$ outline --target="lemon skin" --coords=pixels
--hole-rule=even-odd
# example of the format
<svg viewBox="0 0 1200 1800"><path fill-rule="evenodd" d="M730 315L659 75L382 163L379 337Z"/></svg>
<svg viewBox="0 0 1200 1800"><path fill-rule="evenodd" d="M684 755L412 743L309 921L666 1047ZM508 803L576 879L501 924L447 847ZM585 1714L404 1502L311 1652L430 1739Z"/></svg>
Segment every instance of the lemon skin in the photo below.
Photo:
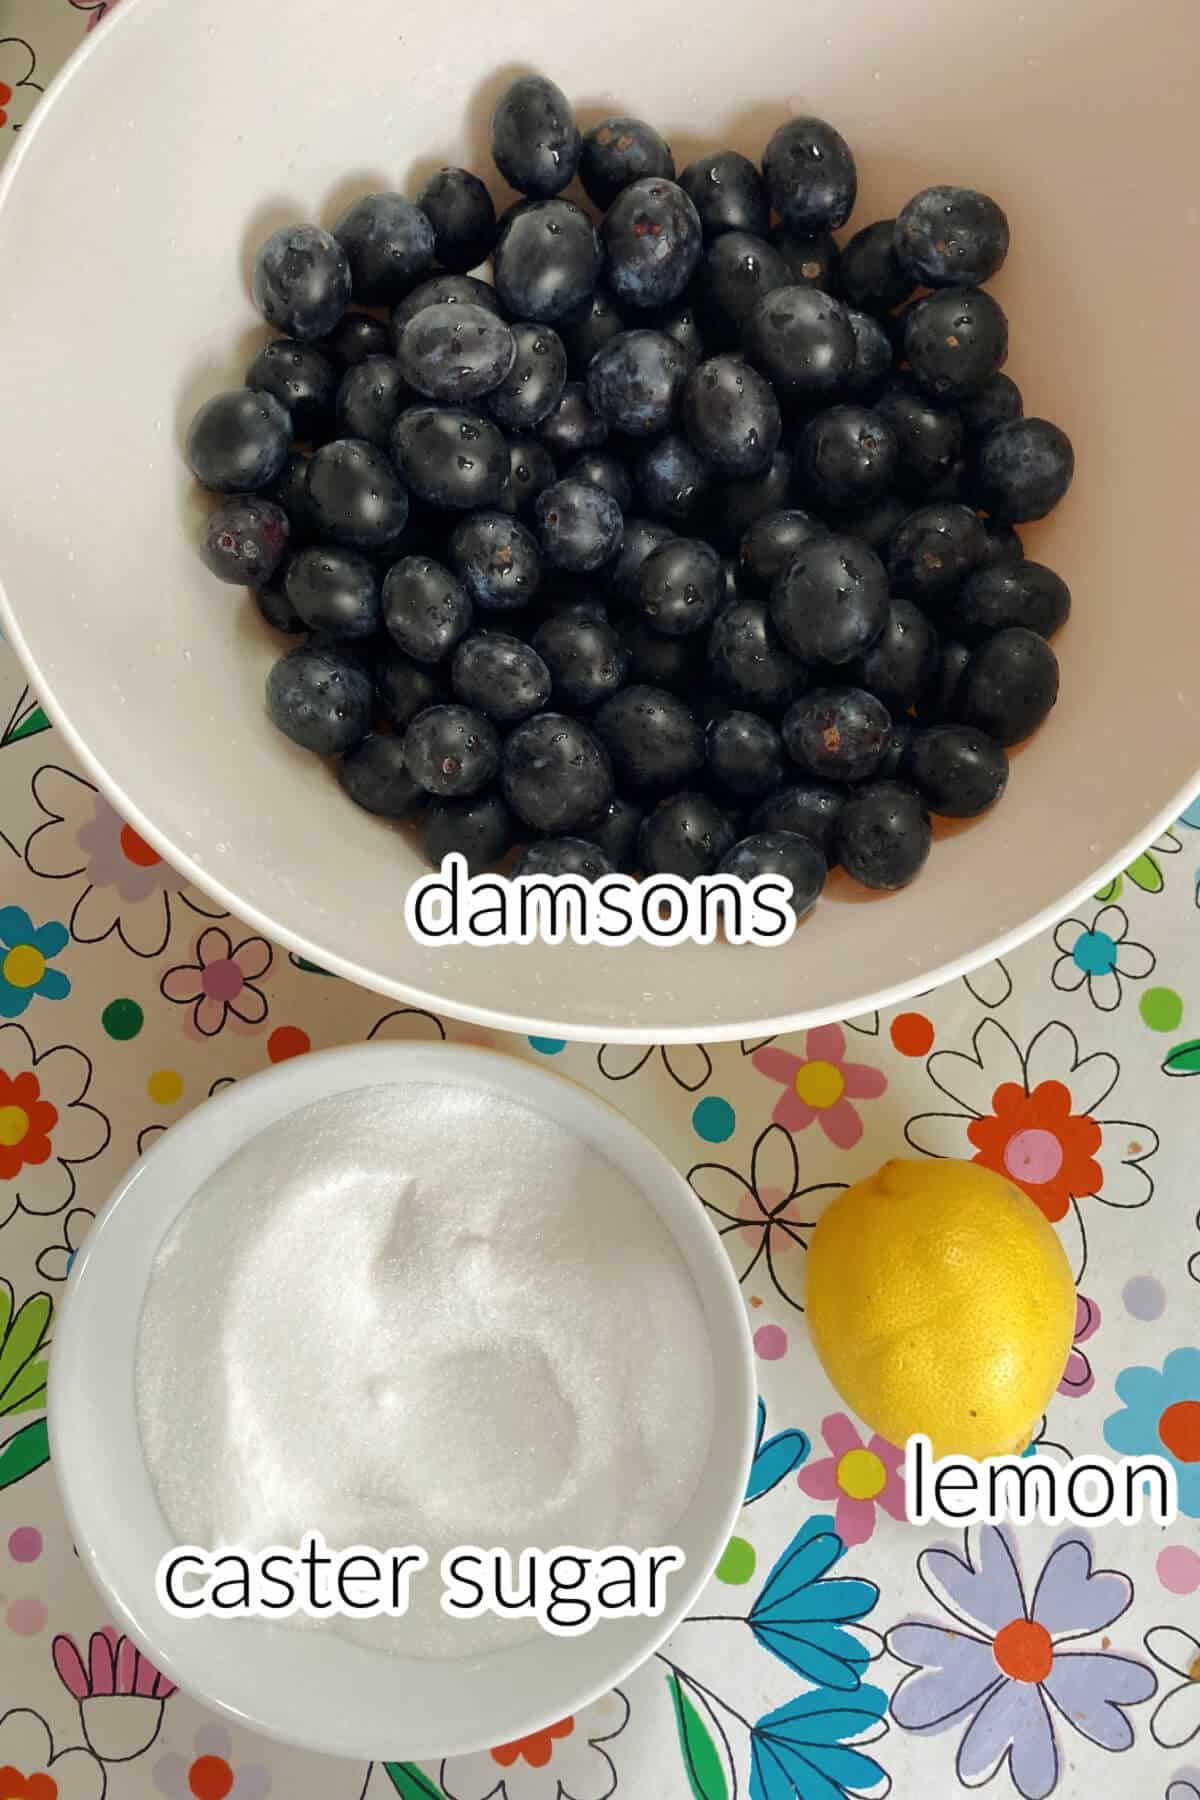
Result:
<svg viewBox="0 0 1200 1800"><path fill-rule="evenodd" d="M1065 1369L1074 1336L1076 1292L1066 1253L1046 1217L1019 1188L981 1165L953 1160L895 1159L839 1196L821 1217L808 1245L806 1310L814 1346L827 1375L850 1409L882 1436L900 1447L916 1432L929 1435L935 1455L986 1456L1017 1453L1026 1447Z"/></svg>

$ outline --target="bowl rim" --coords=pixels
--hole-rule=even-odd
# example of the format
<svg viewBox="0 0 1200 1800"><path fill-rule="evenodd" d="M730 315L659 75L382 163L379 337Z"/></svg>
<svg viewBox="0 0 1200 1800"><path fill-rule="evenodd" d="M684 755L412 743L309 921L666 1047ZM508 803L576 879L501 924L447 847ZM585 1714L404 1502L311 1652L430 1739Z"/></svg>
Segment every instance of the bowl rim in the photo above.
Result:
<svg viewBox="0 0 1200 1800"><path fill-rule="evenodd" d="M431 1760L466 1754L534 1734L602 1697L650 1658L692 1608L719 1561L743 1505L758 1430L753 1345L743 1294L720 1238L680 1173L648 1135L601 1096L555 1072L502 1053L469 1045L367 1044L324 1050L259 1072L199 1104L125 1173L100 1213L72 1269L56 1322L48 1414L52 1469L79 1557L119 1630L134 1640L164 1676L224 1717L276 1740L316 1752L372 1760ZM713 1430L701 1483L687 1510L703 1495L702 1554L689 1553L660 1616L621 1621L611 1628L612 1662L586 1676L578 1690L541 1700L538 1685L513 1680L511 1730L481 1742L470 1704L455 1708L459 1735L439 1729L433 1744L416 1735L402 1746L389 1726L335 1716L345 1735L313 1727L316 1661L338 1662L343 1706L354 1663L366 1659L389 1684L391 1717L398 1683L425 1660L388 1656L354 1645L255 1621L172 1619L154 1598L155 1548L147 1529L167 1548L176 1540L161 1513L141 1448L134 1371L144 1292L159 1246L203 1180L263 1129L308 1104L373 1085L470 1085L530 1107L578 1132L621 1170L653 1208L693 1277L710 1345L716 1386ZM445 1662L449 1680L468 1690L472 1665L546 1649L532 1638L510 1650ZM243 1691L220 1691L224 1662L238 1631L247 1632L231 1662ZM257 1658L252 1679L246 1657Z"/></svg>
<svg viewBox="0 0 1200 1800"><path fill-rule="evenodd" d="M169 837L111 775L75 729L30 648L0 576L0 628L17 655L46 712L79 765L117 811L176 872L272 942L342 978L388 998L497 1031L591 1043L643 1045L729 1042L790 1033L888 1008L945 985L1014 950L1052 926L1114 879L1185 810L1200 789L1200 760L1192 774L1121 847L1039 912L973 949L919 973L821 1007L801 1007L764 1016L715 1023L698 1016L694 1023L672 1026L594 1024L556 1017L551 1013L513 1012L469 1003L380 973L349 956L333 952L243 897ZM40 133L80 70L114 32L125 32L142 10L142 0L127 0L102 30L87 34L55 76L0 172L0 211L4 208Z"/></svg>

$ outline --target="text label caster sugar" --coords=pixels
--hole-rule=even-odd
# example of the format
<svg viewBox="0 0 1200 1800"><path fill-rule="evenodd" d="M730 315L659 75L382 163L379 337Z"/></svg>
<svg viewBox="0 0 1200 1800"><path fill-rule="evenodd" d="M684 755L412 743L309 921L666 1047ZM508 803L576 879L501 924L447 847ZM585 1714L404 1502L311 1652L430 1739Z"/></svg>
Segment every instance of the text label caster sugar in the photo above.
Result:
<svg viewBox="0 0 1200 1800"><path fill-rule="evenodd" d="M433 1570L458 1546L496 1546L517 1560L529 1547L667 1546L700 1481L714 1426L712 1357L699 1298L679 1251L647 1201L598 1150L530 1108L480 1090L408 1084L359 1090L308 1106L260 1134L203 1183L164 1241L148 1284L139 1337L136 1378L140 1428L148 1467L169 1526L181 1544L258 1551L320 1533L331 1547L421 1545ZM395 1654L452 1657L496 1649L538 1630L536 1620L445 1616L437 1583L416 1581L405 1617L337 1618L323 1627Z"/></svg>

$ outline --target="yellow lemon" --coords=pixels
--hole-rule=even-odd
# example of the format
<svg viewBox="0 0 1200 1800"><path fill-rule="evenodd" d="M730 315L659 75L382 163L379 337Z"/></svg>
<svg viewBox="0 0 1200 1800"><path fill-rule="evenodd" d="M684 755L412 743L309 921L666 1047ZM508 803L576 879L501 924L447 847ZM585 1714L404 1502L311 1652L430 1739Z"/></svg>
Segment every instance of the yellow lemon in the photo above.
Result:
<svg viewBox="0 0 1200 1800"><path fill-rule="evenodd" d="M1018 1452L1026 1446L1066 1366L1074 1335L1077 1297L1067 1257L1052 1226L1025 1193L997 1174L971 1162L897 1159L837 1197L811 1235L807 1256L807 1313L814 1346L827 1374L852 1411L890 1442L902 1446L913 1433L929 1435L935 1455L960 1454L976 1458Z"/></svg>

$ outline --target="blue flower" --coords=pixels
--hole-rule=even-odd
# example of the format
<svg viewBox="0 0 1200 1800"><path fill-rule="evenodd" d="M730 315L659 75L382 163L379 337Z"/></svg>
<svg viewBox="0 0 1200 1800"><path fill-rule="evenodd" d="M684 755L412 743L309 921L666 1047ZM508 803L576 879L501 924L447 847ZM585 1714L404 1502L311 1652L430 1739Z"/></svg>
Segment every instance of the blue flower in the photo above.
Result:
<svg viewBox="0 0 1200 1800"><path fill-rule="evenodd" d="M758 1401L757 1426L754 1458L745 1497L747 1504L764 1496L804 1462L810 1453L810 1442L803 1432L792 1428L765 1439L766 1415L765 1401L760 1397Z"/></svg>
<svg viewBox="0 0 1200 1800"><path fill-rule="evenodd" d="M1116 1380L1116 1393L1125 1408L1106 1419L1103 1433L1110 1447L1125 1456L1153 1454L1165 1457L1177 1471L1180 1510L1189 1517L1200 1518L1200 1349L1192 1347L1172 1351L1160 1370L1140 1365L1123 1370Z"/></svg>
<svg viewBox="0 0 1200 1800"><path fill-rule="evenodd" d="M61 972L47 967L49 960L59 954L69 941L68 931L62 923L51 921L35 929L29 915L21 908L12 905L0 908L0 1017L13 1020L25 1012L35 995L54 1000L63 1000L70 992L70 981Z"/></svg>
<svg viewBox="0 0 1200 1800"><path fill-rule="evenodd" d="M866 1648L845 1626L862 1619L876 1604L880 1591L874 1583L858 1578L827 1578L827 1573L845 1553L845 1545L833 1528L833 1518L818 1514L806 1522L772 1569L747 1619L759 1644L807 1681L845 1693L858 1689L871 1656Z"/></svg>
<svg viewBox="0 0 1200 1800"><path fill-rule="evenodd" d="M821 1688L805 1694L760 1719L751 1730L750 1800L850 1800L850 1796L883 1796L890 1792L890 1778L875 1760L852 1746L874 1741L886 1733L887 1694L874 1687L860 1687L851 1700Z"/></svg>
<svg viewBox="0 0 1200 1800"><path fill-rule="evenodd" d="M1179 823L1195 829L1200 830L1200 795L1196 798L1181 816Z"/></svg>

